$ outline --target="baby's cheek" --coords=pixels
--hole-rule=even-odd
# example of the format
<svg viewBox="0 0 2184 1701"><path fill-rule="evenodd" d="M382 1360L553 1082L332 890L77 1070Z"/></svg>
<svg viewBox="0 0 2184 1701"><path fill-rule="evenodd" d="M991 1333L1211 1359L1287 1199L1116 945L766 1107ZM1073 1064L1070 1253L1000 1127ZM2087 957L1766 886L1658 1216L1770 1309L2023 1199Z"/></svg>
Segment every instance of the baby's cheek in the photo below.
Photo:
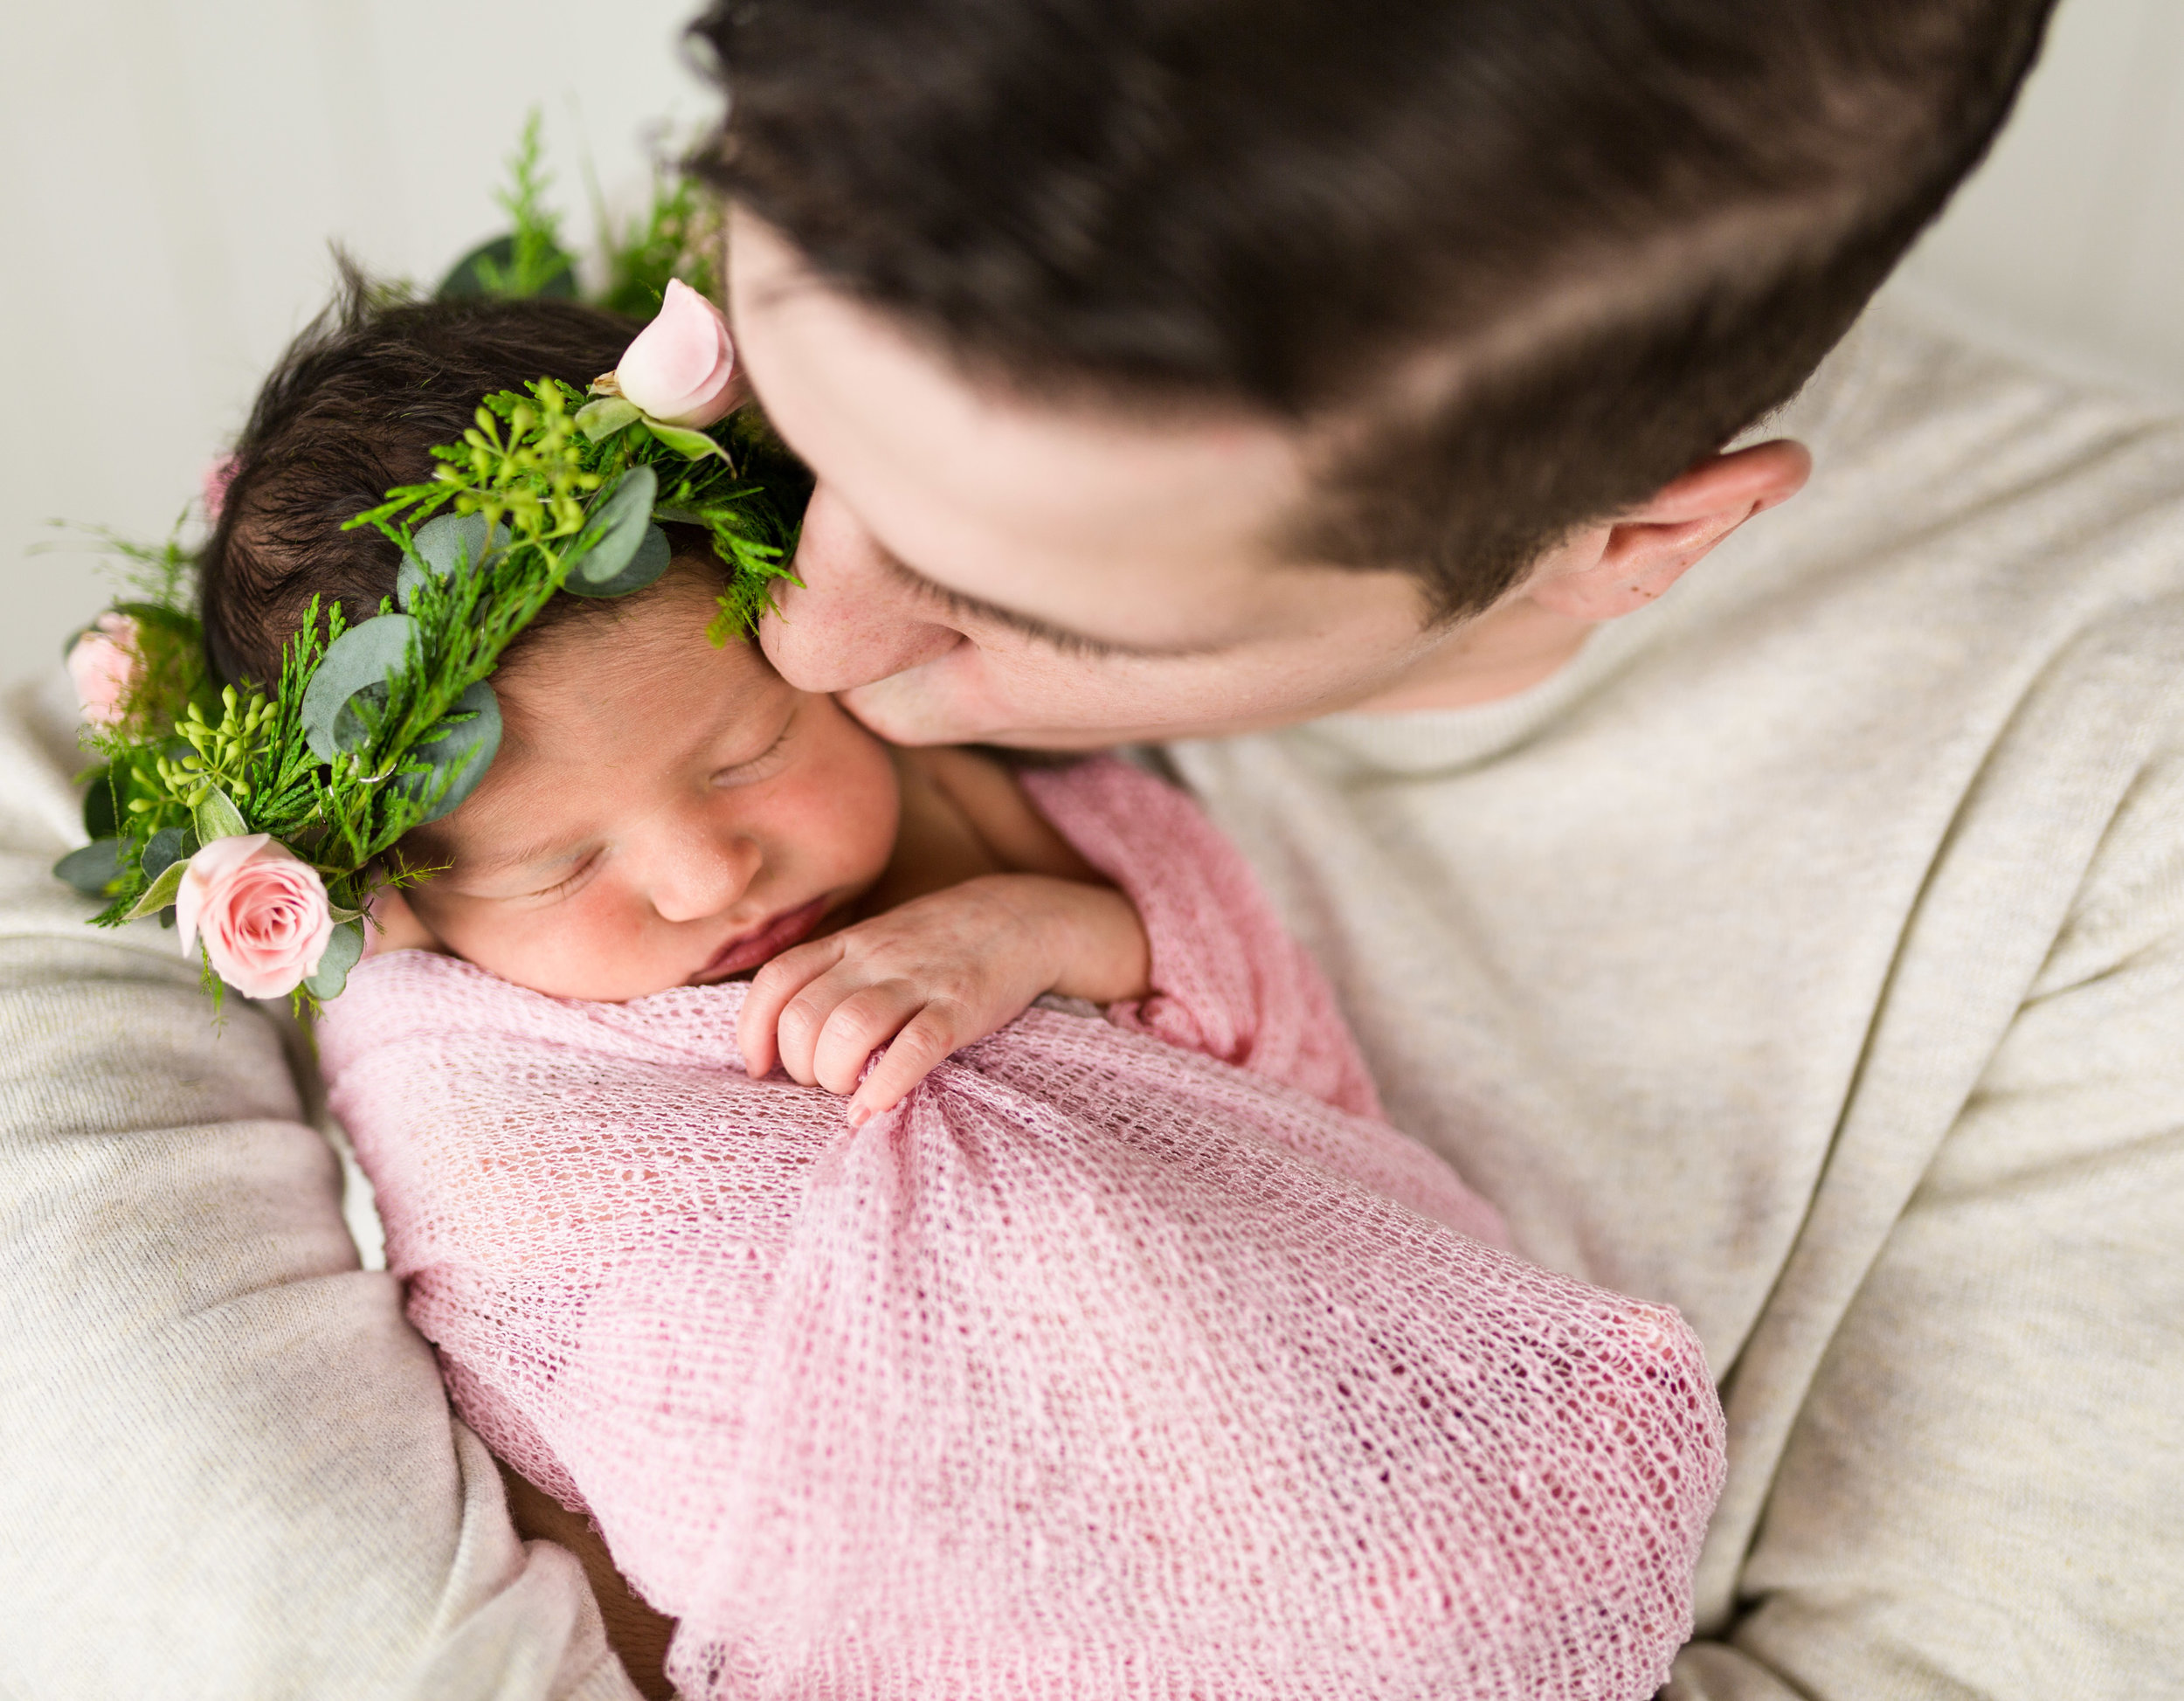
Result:
<svg viewBox="0 0 2184 1701"><path fill-rule="evenodd" d="M827 884L867 883L880 877L893 854L899 825L900 797L895 767L884 746L837 709L825 759L809 764L797 801L797 820L788 825L795 840L825 854L829 863Z"/></svg>
<svg viewBox="0 0 2184 1701"><path fill-rule="evenodd" d="M622 895L601 885L600 891L584 890L549 907L532 909L453 901L441 923L425 920L457 955L515 985L555 997L616 1001L659 990L635 946L639 932Z"/></svg>

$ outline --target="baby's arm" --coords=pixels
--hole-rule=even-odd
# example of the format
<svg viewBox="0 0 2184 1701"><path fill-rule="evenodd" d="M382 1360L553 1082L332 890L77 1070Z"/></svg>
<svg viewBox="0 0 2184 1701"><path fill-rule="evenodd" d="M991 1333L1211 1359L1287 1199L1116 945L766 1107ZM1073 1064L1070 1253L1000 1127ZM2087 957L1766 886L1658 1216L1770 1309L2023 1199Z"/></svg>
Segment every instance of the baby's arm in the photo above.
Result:
<svg viewBox="0 0 2184 1701"><path fill-rule="evenodd" d="M754 1075L780 1063L795 1080L853 1096L848 1114L853 1126L890 1107L949 1054L995 1031L1048 992L1105 1004L1142 996L1149 990L1150 946L1137 913L1035 811L1004 768L963 750L906 752L906 811L923 809L928 818L881 900L901 899L878 915L782 954L757 972L739 1021L739 1045ZM868 1055L884 1045L885 1054L860 1087L857 1082Z"/></svg>

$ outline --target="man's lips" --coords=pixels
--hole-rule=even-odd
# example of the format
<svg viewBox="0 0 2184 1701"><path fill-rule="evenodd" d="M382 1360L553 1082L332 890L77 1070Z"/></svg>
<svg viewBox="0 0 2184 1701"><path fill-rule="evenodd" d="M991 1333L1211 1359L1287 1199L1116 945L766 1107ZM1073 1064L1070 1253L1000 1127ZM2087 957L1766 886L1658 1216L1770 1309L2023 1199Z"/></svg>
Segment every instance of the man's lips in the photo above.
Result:
<svg viewBox="0 0 2184 1701"><path fill-rule="evenodd" d="M821 920L827 906L823 897L775 916L757 929L730 939L702 969L690 978L691 984L706 984L756 967L801 941Z"/></svg>

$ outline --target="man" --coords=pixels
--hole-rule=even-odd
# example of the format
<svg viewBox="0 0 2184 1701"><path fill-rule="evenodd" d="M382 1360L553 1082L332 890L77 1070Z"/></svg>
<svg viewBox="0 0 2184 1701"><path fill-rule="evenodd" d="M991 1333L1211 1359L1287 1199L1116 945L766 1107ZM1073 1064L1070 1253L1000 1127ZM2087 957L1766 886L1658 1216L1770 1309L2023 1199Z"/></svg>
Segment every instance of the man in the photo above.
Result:
<svg viewBox="0 0 2184 1701"><path fill-rule="evenodd" d="M975 0L809 0L708 17L733 102L718 169L734 197L736 334L761 398L821 477L772 657L896 737L1071 745L1151 738L1246 847L1343 992L1398 1122L1455 1159L1543 1262L1683 1308L1721 1377L1733 1453L1676 1697L2151 1695L2173 1680L2182 1504L2164 1451L2176 1384L2184 988L2184 445L2172 423L1882 325L1862 329L1781 418L1786 404L1991 136L2035 46L2042 0L1506 0L1356 9ZM555 1549L516 1550L473 1442L451 1425L382 1280L347 1269L318 1154L251 1025L210 1046L179 969L65 930L76 910L31 877L66 802L26 746L13 812L4 1207L17 1310L0 1441L15 1522L57 1553L1 1607L0 1684L31 1693L623 1694L586 1596Z"/></svg>
<svg viewBox="0 0 2184 1701"><path fill-rule="evenodd" d="M780 670L897 738L1064 745L1152 738L1250 854L1337 985L1396 1119L1493 1197L1529 1254L1591 1280L1679 1304L1707 1345L1732 1423L1731 1479L1713 1526L1676 1696L2145 1694L2176 1681L2184 1496L2162 1456L2184 1363L2170 1324L2184 1198L2184 453L2171 426L1876 323L1777 417L1989 138L2031 53L2043 5L1835 0L1752 9L1570 1L1373 8L813 0L794 8L722 6L706 24L733 99L715 175L734 200L731 301L743 361L771 418L819 476L792 591L764 641Z"/></svg>

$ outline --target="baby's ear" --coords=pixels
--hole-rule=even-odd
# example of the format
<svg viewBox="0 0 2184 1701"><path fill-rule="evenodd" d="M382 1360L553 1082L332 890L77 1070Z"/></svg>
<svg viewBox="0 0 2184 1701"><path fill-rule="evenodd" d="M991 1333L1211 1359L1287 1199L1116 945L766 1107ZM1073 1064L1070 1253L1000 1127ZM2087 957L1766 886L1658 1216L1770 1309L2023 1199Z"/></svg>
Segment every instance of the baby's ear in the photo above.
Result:
<svg viewBox="0 0 2184 1701"><path fill-rule="evenodd" d="M398 889L383 885L369 901L364 956L368 958L395 951L418 950L446 953L446 947L418 917Z"/></svg>

